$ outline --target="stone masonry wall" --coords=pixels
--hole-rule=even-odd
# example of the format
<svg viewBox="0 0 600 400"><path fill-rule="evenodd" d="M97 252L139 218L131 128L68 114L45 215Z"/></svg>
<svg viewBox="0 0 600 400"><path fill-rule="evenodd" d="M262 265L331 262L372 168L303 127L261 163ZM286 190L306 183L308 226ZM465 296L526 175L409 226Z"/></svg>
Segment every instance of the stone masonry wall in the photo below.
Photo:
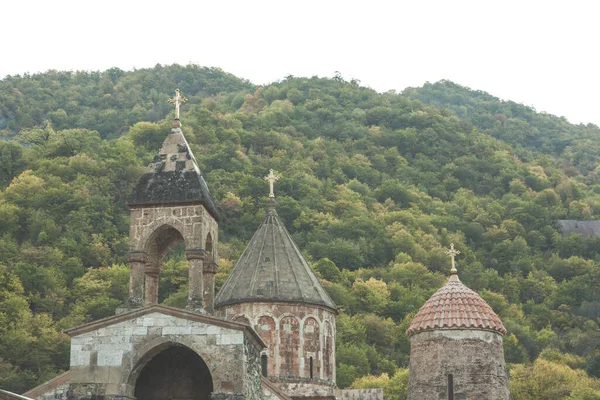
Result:
<svg viewBox="0 0 600 400"><path fill-rule="evenodd" d="M447 375L452 374L455 399L470 400L482 399L491 400L507 400L509 395L502 343L502 336L495 332L476 330L438 330L414 334L411 338L411 347L409 381L409 392L408 399L413 400L438 400L447 399L449 380Z"/></svg>
<svg viewBox="0 0 600 400"><path fill-rule="evenodd" d="M131 265L130 279L129 308L158 303L158 286L162 260L174 246L184 241L189 267L189 281L188 308L199 311L207 310L212 314L214 297L214 275L217 271L218 251L218 224L203 205L179 205L175 206L162 206L136 207L131 209L130 222L129 260Z"/></svg>
<svg viewBox="0 0 600 400"><path fill-rule="evenodd" d="M380 387L376 389L354 389L336 390L336 397L340 400L383 400L383 391Z"/></svg>
<svg viewBox="0 0 600 400"><path fill-rule="evenodd" d="M279 303L275 302L263 303L254 302L227 306L217 311L218 315L231 320L249 323L266 343L268 347L262 354L267 355L267 373L272 382L277 382L283 392L291 396L304 396L309 395L328 396L333 395L335 376L335 314L328 308L307 304ZM313 368L311 380L310 362L312 357Z"/></svg>
<svg viewBox="0 0 600 400"><path fill-rule="evenodd" d="M253 400L259 399L256 395L260 371L259 355L261 347L243 331L163 314L159 312L151 313L73 336L71 346L71 358L70 387L73 397L79 399L88 399L95 395L101 398L111 398L116 395L133 398L136 378L146 364L153 356L174 345L182 345L197 353L207 365L212 376L214 393L239 394Z"/></svg>
<svg viewBox="0 0 600 400"><path fill-rule="evenodd" d="M218 225L216 221L202 205L183 205L181 206L165 206L137 207L131 210L130 219L130 251L142 251L149 252L148 241L161 226L171 226L181 233L185 242L186 249L205 249L207 238L210 233L213 246L211 257L213 262L218 261Z"/></svg>

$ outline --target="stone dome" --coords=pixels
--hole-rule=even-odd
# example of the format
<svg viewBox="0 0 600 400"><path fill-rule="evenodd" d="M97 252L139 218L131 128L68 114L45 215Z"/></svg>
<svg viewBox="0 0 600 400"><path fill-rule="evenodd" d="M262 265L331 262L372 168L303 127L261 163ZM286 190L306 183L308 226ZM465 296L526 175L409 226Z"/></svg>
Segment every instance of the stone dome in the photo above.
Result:
<svg viewBox="0 0 600 400"><path fill-rule="evenodd" d="M246 302L288 302L298 304L309 304L327 307L335 311L337 307L328 295L309 266L278 216L273 201L268 210L266 218L253 237L215 299L215 308Z"/></svg>
<svg viewBox="0 0 600 400"><path fill-rule="evenodd" d="M461 283L457 275L453 272L446 285L435 292L432 296L419 310L406 332L408 336L425 331L459 329L468 329L494 331L504 335L506 330L499 318L492 309L478 294Z"/></svg>

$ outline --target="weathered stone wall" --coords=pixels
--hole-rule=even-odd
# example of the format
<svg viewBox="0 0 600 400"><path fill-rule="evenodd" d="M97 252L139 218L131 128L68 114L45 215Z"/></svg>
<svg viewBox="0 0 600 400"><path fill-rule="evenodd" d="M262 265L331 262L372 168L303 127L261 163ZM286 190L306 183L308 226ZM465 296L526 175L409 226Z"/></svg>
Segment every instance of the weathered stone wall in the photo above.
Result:
<svg viewBox="0 0 600 400"><path fill-rule="evenodd" d="M182 345L199 355L206 364L211 374L215 393L236 394L254 400L260 399L256 394L260 385L260 365L259 358L262 347L242 329L234 329L156 312L153 312L79 334L75 333L72 338L71 353L70 388L73 398L88 399L95 395L105 399L115 395L134 398L136 380L146 364L156 355L174 345Z"/></svg>
<svg viewBox="0 0 600 400"><path fill-rule="evenodd" d="M23 395L38 400L65 400L68 398L69 380L70 373L67 371L40 385L24 393Z"/></svg>
<svg viewBox="0 0 600 400"><path fill-rule="evenodd" d="M293 398L306 400L309 399L322 399L329 398L333 400L335 397L335 384L333 381L313 380L305 378L293 378L269 377L268 379L282 392Z"/></svg>
<svg viewBox="0 0 600 400"><path fill-rule="evenodd" d="M130 222L129 260L131 265L130 294L130 306L156 303L158 294L158 278L161 268L161 261L175 245L184 241L190 269L189 278L189 298L190 308L197 309L206 308L211 311L214 298L214 275L218 258L218 223L204 206L198 205L191 205L135 207L131 209Z"/></svg>
<svg viewBox="0 0 600 400"><path fill-rule="evenodd" d="M182 205L180 206L160 206L140 207L132 208L130 216L130 241L129 246L131 251L145 251L149 253L150 249L148 241L161 226L169 226L174 228L183 236L187 249L205 249L207 240L210 233L210 241L212 245L212 261L218 261L217 245L218 241L218 225L216 221L208 212L203 205Z"/></svg>
<svg viewBox="0 0 600 400"><path fill-rule="evenodd" d="M249 344L244 347L244 361L246 368L246 372L245 376L246 380L246 393L245 391L246 400L263 400L263 393L261 381L260 361L261 353L261 349L256 346Z"/></svg>
<svg viewBox="0 0 600 400"><path fill-rule="evenodd" d="M376 389L354 389L336 390L336 396L338 400L383 400L383 391L380 387Z"/></svg>
<svg viewBox="0 0 600 400"><path fill-rule="evenodd" d="M218 315L232 320L249 323L267 344L268 349L263 352L268 358L267 373L270 378L280 378L278 386L286 393L291 396L307 395L307 393L318 393L324 396L332 395L335 378L335 313L328 308L315 305L273 302L254 302L226 306L217 311ZM313 369L311 377L311 357Z"/></svg>
<svg viewBox="0 0 600 400"><path fill-rule="evenodd" d="M438 400L447 399L449 381L448 376L452 374L454 393L454 399L473 400L477 399L496 400L507 400L509 397L501 335L495 332L478 330L439 330L416 333L411 338L411 347L409 381L409 400Z"/></svg>

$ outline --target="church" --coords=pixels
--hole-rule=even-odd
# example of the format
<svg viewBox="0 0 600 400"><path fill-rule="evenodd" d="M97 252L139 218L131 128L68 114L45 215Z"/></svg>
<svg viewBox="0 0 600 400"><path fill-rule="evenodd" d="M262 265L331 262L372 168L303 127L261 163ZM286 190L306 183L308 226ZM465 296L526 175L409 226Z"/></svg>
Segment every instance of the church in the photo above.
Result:
<svg viewBox="0 0 600 400"><path fill-rule="evenodd" d="M27 392L23 396L0 393L0 398L18 399L131 400L321 400L340 398L355 400L382 400L381 389L339 391L336 386L335 347L337 307L321 285L278 216L273 184L278 178L272 171L265 179L270 185L270 201L266 215L223 286L215 296L215 275L218 270L218 234L219 212L181 129L179 107L185 100L177 90L175 98L176 118L159 151L140 178L130 198L130 233L128 258L130 266L129 299L116 315L66 330L71 337L70 369L65 373ZM411 340L409 399L508 399L508 387L502 349L502 336L506 331L495 313L477 294L460 283L454 264L454 248L450 252L453 268L448 284L436 292L417 314L407 333ZM182 309L158 305L159 276L163 259L173 248L183 242L189 269L187 307Z"/></svg>

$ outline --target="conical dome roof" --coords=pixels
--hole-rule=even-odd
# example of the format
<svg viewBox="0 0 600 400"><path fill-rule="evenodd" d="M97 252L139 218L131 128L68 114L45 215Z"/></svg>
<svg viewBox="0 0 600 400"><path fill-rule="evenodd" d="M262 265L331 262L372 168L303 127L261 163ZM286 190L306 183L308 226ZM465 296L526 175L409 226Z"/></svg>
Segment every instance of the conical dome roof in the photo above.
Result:
<svg viewBox="0 0 600 400"><path fill-rule="evenodd" d="M265 220L256 232L234 268L231 274L217 295L215 301L215 307L221 307L227 305L246 302L284 302L305 303L324 306L337 310L336 306L321 285L279 218L272 199L272 203L269 208Z"/></svg>
<svg viewBox="0 0 600 400"><path fill-rule="evenodd" d="M492 309L478 294L461 283L454 271L446 285L433 294L429 300L420 308L406 332L408 336L425 331L455 329L471 329L495 331L503 335L506 334L506 330L499 318Z"/></svg>
<svg viewBox="0 0 600 400"><path fill-rule="evenodd" d="M217 220L219 220L219 213L213 201L205 181L180 127L179 120L175 120L173 129L164 141L161 148L138 181L134 189L129 202L129 206L146 205L161 205L195 203L200 203L204 205L209 213Z"/></svg>

